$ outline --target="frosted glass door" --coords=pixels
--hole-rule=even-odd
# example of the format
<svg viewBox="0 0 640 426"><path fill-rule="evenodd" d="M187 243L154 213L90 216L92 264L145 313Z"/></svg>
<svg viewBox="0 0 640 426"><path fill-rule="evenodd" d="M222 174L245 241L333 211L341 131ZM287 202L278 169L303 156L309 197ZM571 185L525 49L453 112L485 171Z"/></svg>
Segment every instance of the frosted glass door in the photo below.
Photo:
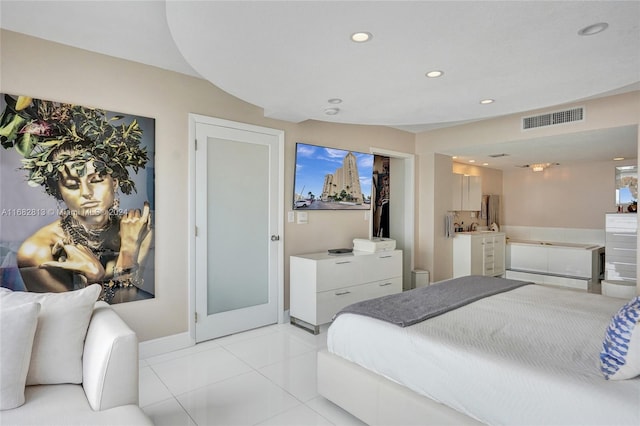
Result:
<svg viewBox="0 0 640 426"><path fill-rule="evenodd" d="M268 219L269 193L268 189L269 153L269 146L209 138L207 158L208 168L207 202L208 208L208 263L208 292L207 313L212 314L267 303L269 298L268 289L268 264L269 228Z"/></svg>
<svg viewBox="0 0 640 426"><path fill-rule="evenodd" d="M280 302L278 288L282 280L282 249L279 235L282 225L281 198L282 176L280 154L284 140L282 131L218 120L222 125L195 123L197 145L195 159L195 213L196 227L195 250L195 337L197 342L235 333L277 322Z"/></svg>

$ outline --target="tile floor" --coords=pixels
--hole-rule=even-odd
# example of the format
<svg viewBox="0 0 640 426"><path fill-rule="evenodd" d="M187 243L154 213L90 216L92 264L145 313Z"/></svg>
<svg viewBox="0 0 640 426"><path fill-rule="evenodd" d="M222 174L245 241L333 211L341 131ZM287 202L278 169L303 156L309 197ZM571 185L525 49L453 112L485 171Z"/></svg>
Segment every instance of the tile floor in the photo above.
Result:
<svg viewBox="0 0 640 426"><path fill-rule="evenodd" d="M316 352L326 346L326 327L316 336L289 324L278 324L201 343L189 348L140 360L140 405L156 425L178 426L183 425L289 425L294 426L317 425L365 425L363 423L319 395L316 390Z"/></svg>

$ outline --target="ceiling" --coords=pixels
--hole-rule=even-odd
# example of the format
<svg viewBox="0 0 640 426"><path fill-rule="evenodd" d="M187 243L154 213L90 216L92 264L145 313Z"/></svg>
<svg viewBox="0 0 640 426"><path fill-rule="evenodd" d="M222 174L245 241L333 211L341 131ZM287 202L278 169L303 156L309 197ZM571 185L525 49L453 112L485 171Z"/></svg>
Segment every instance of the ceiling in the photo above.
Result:
<svg viewBox="0 0 640 426"><path fill-rule="evenodd" d="M203 78L232 95L264 109L264 116L294 122L310 119L332 122L383 125L415 132L640 89L640 1L200 1L1 1L0 24L2 28L89 50ZM594 133L543 140L534 144L517 142L491 147L461 148L446 154L480 157L503 152L512 154L489 166L501 168L541 161L556 162L610 160L613 155L637 157L637 126ZM605 21L609 27L598 35L578 36L579 29ZM371 41L355 44L349 36L358 30L372 33ZM431 70L443 70L444 76L430 79L424 75ZM326 115L327 108L339 108L336 115ZM483 98L496 100L489 105L479 103ZM543 147L550 149L549 156L542 159ZM613 143L625 154L612 153ZM330 104L329 99L341 99L339 104Z"/></svg>

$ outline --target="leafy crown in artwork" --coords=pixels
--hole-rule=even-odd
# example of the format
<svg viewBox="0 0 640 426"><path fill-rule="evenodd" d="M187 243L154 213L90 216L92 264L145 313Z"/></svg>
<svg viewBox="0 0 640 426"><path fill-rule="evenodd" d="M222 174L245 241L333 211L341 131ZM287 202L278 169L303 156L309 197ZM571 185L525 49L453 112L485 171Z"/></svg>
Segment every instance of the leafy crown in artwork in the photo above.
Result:
<svg viewBox="0 0 640 426"><path fill-rule="evenodd" d="M137 173L140 168L144 168L149 159L146 148L140 146L142 131L136 119L129 123L117 124L124 116L115 116L108 118L104 110L31 98L24 96L13 97L5 94L6 107L0 118L0 144L6 149L13 147L23 156L21 168L28 172L28 184L32 186L44 186L47 193L60 198L56 184L59 172L63 170L65 163L71 162L71 166L81 176L85 173L87 161L92 160L96 171L117 178L120 190L126 195L136 190L134 182L130 179L127 167Z"/></svg>

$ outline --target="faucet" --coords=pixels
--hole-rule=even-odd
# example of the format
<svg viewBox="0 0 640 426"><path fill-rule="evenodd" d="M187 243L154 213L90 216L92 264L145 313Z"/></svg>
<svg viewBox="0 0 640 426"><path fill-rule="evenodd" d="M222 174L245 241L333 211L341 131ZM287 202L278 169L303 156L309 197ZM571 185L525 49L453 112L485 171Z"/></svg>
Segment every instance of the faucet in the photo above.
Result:
<svg viewBox="0 0 640 426"><path fill-rule="evenodd" d="M477 226L480 225L476 222L473 222L470 226L470 231L475 231L477 230Z"/></svg>

